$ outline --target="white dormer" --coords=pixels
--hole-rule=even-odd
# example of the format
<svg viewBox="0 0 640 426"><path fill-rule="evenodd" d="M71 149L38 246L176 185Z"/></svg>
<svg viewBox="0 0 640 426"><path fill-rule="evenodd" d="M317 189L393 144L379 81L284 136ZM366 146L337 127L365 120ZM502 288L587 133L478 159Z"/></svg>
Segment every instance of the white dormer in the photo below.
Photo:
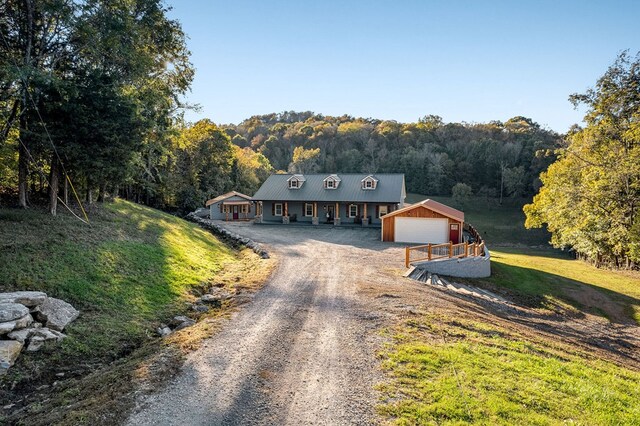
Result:
<svg viewBox="0 0 640 426"><path fill-rule="evenodd" d="M324 189L337 189L341 181L341 180L337 174L332 174L328 176L323 180L324 185Z"/></svg>
<svg viewBox="0 0 640 426"><path fill-rule="evenodd" d="M304 176L301 174L294 174L287 180L289 189L300 189L306 180Z"/></svg>
<svg viewBox="0 0 640 426"><path fill-rule="evenodd" d="M362 186L361 186L363 190L375 190L377 185L378 181L373 175L369 175L360 181Z"/></svg>

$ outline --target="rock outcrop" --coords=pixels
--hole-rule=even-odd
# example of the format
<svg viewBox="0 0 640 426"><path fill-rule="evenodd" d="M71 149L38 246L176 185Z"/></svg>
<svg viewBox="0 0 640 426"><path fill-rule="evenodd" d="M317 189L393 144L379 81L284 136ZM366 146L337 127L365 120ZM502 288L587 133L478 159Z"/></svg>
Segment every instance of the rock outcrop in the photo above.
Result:
<svg viewBox="0 0 640 426"><path fill-rule="evenodd" d="M66 337L62 332L67 325L78 317L79 313L73 306L62 300L49 297L43 292L31 291L16 291L18 292L0 293L0 375L4 374L15 362L23 349L29 352L38 351L41 347L49 342L59 342Z"/></svg>

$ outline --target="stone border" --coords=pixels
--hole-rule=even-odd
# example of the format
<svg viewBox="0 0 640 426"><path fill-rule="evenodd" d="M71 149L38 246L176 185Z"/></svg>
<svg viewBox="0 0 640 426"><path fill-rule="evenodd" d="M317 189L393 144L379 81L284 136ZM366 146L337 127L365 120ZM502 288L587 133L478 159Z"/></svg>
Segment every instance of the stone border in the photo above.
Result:
<svg viewBox="0 0 640 426"><path fill-rule="evenodd" d="M209 219L205 219L198 216L193 212L184 217L187 220L196 223L203 228L212 232L219 237L235 246L245 246L253 250L259 256L264 259L270 258L268 252L264 249L262 245L248 238L241 236L230 231L219 224Z"/></svg>

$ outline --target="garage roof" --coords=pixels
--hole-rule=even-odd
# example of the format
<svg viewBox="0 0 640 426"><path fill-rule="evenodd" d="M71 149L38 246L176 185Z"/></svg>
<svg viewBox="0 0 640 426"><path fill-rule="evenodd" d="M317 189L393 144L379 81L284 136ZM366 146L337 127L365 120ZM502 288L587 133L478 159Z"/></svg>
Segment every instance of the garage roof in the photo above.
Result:
<svg viewBox="0 0 640 426"><path fill-rule="evenodd" d="M382 217L384 218L391 217L396 215L416 208L423 207L436 212L445 216L464 223L464 212L458 210L438 202L430 199L425 200L392 212Z"/></svg>

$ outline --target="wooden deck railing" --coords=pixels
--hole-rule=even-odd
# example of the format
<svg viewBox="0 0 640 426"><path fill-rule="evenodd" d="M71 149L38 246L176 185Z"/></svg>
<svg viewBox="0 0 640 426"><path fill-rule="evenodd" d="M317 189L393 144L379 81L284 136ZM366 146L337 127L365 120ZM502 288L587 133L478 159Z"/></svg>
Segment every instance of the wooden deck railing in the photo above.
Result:
<svg viewBox="0 0 640 426"><path fill-rule="evenodd" d="M405 266L408 268L411 262L426 261L430 261L445 258L462 258L474 256L480 256L484 255L484 242L471 244L467 243L453 244L452 242L443 244L430 244L410 247L406 247L405 258Z"/></svg>

